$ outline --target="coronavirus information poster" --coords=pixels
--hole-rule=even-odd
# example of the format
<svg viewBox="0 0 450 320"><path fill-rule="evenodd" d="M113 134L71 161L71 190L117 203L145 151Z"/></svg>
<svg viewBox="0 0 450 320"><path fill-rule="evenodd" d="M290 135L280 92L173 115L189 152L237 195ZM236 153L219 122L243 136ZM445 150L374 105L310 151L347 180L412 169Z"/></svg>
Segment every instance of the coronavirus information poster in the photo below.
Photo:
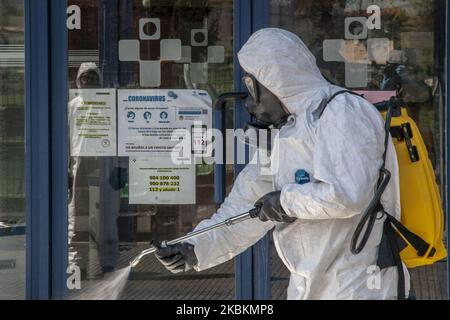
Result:
<svg viewBox="0 0 450 320"><path fill-rule="evenodd" d="M96 157L117 156L117 139L116 135L117 131L116 120L116 89L77 89L75 90L70 90L70 101L68 106L70 130L70 142L71 156L76 157Z"/></svg>
<svg viewBox="0 0 450 320"><path fill-rule="evenodd" d="M131 157L129 166L130 170L129 185L129 198L130 204L167 205L187 205L196 203L195 178L195 165L175 165L166 159L161 157L147 158L137 158Z"/></svg>
<svg viewBox="0 0 450 320"><path fill-rule="evenodd" d="M118 90L118 152L121 157L139 156L154 157L166 157L170 159L172 152L185 153L187 150L179 150L175 148L181 148L179 140L174 139L174 132L178 138L180 132L186 132L185 138L192 138L193 128L212 128L212 101L207 92L195 90ZM188 152L195 151L194 147Z"/></svg>

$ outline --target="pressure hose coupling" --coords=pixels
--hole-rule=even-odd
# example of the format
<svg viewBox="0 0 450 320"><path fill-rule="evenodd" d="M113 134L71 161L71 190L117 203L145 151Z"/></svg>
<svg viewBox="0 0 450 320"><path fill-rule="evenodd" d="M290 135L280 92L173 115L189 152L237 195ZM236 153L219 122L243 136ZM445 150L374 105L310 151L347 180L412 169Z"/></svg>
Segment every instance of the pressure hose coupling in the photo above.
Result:
<svg viewBox="0 0 450 320"><path fill-rule="evenodd" d="M258 206L260 207L257 207L249 211L249 214L252 219L258 218L261 211L262 206Z"/></svg>

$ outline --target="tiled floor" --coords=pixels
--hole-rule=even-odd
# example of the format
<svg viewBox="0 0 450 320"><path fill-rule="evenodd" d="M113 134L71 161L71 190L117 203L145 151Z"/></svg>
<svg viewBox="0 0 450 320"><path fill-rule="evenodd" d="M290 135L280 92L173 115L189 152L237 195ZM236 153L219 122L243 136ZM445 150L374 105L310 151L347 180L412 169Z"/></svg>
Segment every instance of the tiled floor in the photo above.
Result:
<svg viewBox="0 0 450 320"><path fill-rule="evenodd" d="M0 300L23 300L25 297L25 280L23 275L3 276L0 272Z"/></svg>
<svg viewBox="0 0 450 320"><path fill-rule="evenodd" d="M161 300L159 299L182 300L209 300L213 299L218 300L230 300L234 298L234 288L235 284L234 273L234 263L230 262L213 269L203 272L199 274L194 272L174 276L167 272L161 264L152 255L145 258L131 273L128 281L118 299ZM106 282L109 279L91 281L82 283L82 290L73 292L72 298L77 299L89 299L108 298L115 292L102 292ZM123 252L120 257L119 268L126 268L130 260L140 252L144 247ZM112 291L114 288L107 288Z"/></svg>
<svg viewBox="0 0 450 320"><path fill-rule="evenodd" d="M25 244L26 240L24 235L20 236L14 236L0 237L0 300L8 300L25 299Z"/></svg>
<svg viewBox="0 0 450 320"><path fill-rule="evenodd" d="M129 276L130 281L124 281L122 293L116 298L134 300L157 300L161 299L180 300L234 300L234 263L230 262L208 271L199 274L191 273L173 276L166 272L153 256L148 256ZM434 300L447 299L446 285L447 285L446 263L442 262L433 266L417 269L411 272L416 293L418 300ZM111 299L116 294L114 286L109 285L110 278L83 283L83 290L73 292L72 299ZM286 298L286 290L288 283L289 273L278 258L272 252L272 299L278 299L282 300ZM129 262L142 248L137 248L121 253L120 266L125 268Z"/></svg>

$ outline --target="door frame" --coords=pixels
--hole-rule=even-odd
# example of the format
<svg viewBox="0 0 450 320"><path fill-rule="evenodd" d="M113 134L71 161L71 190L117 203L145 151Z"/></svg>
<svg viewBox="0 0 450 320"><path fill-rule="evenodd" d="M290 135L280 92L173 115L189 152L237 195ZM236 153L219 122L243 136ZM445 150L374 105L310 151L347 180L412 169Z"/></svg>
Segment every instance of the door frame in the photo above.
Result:
<svg viewBox="0 0 450 320"><path fill-rule="evenodd" d="M262 240L235 259L236 287L236 300L269 300L271 297L270 245L269 236L265 236ZM241 48L247 41L254 32L268 25L269 17L269 0L235 0L235 21L234 25L235 29L234 41L235 51L235 76L234 80L235 84L235 91L240 92L245 91L242 81L241 81L243 74L238 62L237 54ZM243 129L250 119L248 113L238 103L235 108L235 129ZM235 164L235 178L242 171L245 165Z"/></svg>
<svg viewBox="0 0 450 320"><path fill-rule="evenodd" d="M26 175L26 219L27 223L26 242L26 299L48 299L62 297L66 284L67 254L67 193L68 187L67 154L67 39L66 17L67 5L66 0L25 0L25 97Z"/></svg>
<svg viewBox="0 0 450 320"><path fill-rule="evenodd" d="M444 207L446 218L447 251L448 249L448 242L450 238L450 194L449 196L450 188L450 165L449 167L450 156L450 106L448 97L450 93L450 83L449 79L450 71L450 63L449 59L450 55L450 6L446 0L446 35L442 38L446 39L445 50L445 66L443 79L446 82L444 86L445 90L444 98L445 100L445 109L444 124L445 132L443 132L445 143L444 142L445 164L442 171L445 175L444 179L445 183L444 196L443 200L444 202ZM447 257L447 294L450 299L450 264Z"/></svg>

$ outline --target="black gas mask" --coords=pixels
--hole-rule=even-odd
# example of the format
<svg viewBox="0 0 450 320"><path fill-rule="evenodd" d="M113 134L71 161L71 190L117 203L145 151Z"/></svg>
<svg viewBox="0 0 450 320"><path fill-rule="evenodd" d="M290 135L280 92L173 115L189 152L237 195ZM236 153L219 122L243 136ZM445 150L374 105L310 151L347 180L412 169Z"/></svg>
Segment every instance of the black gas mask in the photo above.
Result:
<svg viewBox="0 0 450 320"><path fill-rule="evenodd" d="M79 81L81 88L88 88L86 89L93 88L98 88L100 85L100 80L99 76L97 72L93 70L89 70L80 75L79 80Z"/></svg>
<svg viewBox="0 0 450 320"><path fill-rule="evenodd" d="M255 122L247 124L252 128L269 130L270 129L281 129L288 121L291 114L278 98L269 90L257 81L252 75L246 74L243 78L243 82L250 94L246 101L245 106L247 110Z"/></svg>

